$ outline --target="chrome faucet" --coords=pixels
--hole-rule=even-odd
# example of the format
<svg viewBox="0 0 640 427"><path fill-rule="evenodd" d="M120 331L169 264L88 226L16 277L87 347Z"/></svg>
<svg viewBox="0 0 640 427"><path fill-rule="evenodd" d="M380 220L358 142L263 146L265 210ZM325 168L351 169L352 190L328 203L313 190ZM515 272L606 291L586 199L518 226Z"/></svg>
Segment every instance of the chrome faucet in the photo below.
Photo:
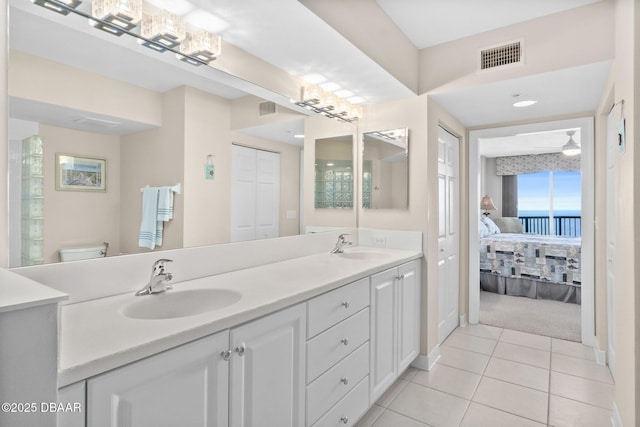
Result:
<svg viewBox="0 0 640 427"><path fill-rule="evenodd" d="M135 293L136 296L147 295L164 292L173 288L169 283L173 277L172 273L166 272L165 270L167 262L173 262L169 259L158 259L153 265L150 279L148 283L141 289Z"/></svg>
<svg viewBox="0 0 640 427"><path fill-rule="evenodd" d="M350 241L347 241L345 237L351 235L349 234L342 234L338 236L338 240L335 247L334 248L331 252L331 254L342 253L344 252L342 248L346 245L351 245L354 243Z"/></svg>

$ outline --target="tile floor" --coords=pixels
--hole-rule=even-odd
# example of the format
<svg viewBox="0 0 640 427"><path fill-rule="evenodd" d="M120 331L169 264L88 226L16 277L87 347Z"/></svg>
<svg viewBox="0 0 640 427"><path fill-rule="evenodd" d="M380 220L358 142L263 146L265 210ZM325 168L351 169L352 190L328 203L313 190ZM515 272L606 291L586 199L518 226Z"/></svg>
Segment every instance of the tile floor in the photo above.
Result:
<svg viewBox="0 0 640 427"><path fill-rule="evenodd" d="M573 342L483 325L469 325L454 331L440 348L442 355L430 372L409 368L356 425L356 427L530 427L540 426L566 427L606 427L611 425L610 418L614 387L608 368L597 364L592 348Z"/></svg>

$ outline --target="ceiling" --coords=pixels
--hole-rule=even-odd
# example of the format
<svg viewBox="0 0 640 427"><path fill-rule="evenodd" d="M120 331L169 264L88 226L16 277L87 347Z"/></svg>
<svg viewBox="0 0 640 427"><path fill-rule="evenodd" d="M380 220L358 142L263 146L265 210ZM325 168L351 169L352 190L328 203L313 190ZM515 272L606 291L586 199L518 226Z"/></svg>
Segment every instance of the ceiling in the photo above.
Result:
<svg viewBox="0 0 640 427"><path fill-rule="evenodd" d="M566 129L559 129L555 131L537 132L522 134L518 134L511 136L479 139L479 155L491 158L497 157L551 153L558 153L562 151L562 147L568 142L569 138L567 131L575 131L573 138L577 144L581 145L580 128L570 128Z"/></svg>
<svg viewBox="0 0 640 427"><path fill-rule="evenodd" d="M196 11L209 13L207 24L224 40L295 76L302 77L311 73L321 74L328 80L364 98L366 103L375 103L410 97L416 95L343 36L297 0L241 0L145 0L159 7L186 14ZM249 83L243 85L211 67L194 67L148 49L142 49L133 42L93 29L83 21L72 28L61 28L60 23L68 24L77 17L63 17L22 0L10 0L11 9L10 42L12 48L50 58L161 92L179 84L187 84L229 99L237 98L250 91ZM593 110L601 93L610 66L607 62L432 95L440 104L468 127L515 121L520 121ZM486 31L592 3L597 0L375 0L371 0L371 7L381 7L406 36L420 49ZM292 143L290 135L300 132L302 119L284 124L245 130L250 134ZM516 110L511 106L513 93L526 93L538 99L539 103L526 109ZM39 42L44 35L48 43ZM367 25L365 20L354 25ZM88 1L81 6L88 8Z"/></svg>

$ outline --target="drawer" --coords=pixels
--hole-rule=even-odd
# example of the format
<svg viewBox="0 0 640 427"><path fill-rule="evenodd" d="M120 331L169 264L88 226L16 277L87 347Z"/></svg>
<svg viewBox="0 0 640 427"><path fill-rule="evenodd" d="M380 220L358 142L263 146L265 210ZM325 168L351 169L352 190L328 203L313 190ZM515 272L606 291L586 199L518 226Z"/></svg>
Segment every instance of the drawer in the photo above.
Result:
<svg viewBox="0 0 640 427"><path fill-rule="evenodd" d="M357 312L361 310L369 305L369 279L365 278L355 282L314 298L308 302L308 308L307 337L310 338L327 329Z"/></svg>
<svg viewBox="0 0 640 427"><path fill-rule="evenodd" d="M369 344L367 342L322 375L313 382L308 385L306 395L306 406L307 426L311 425L330 408L334 405L360 382L369 372Z"/></svg>
<svg viewBox="0 0 640 427"><path fill-rule="evenodd" d="M313 425L313 427L335 427L354 426L360 417L366 412L369 407L368 390L369 386L368 375L350 392Z"/></svg>
<svg viewBox="0 0 640 427"><path fill-rule="evenodd" d="M322 333L307 342L307 385L316 378L363 344L369 339L369 308L366 308Z"/></svg>

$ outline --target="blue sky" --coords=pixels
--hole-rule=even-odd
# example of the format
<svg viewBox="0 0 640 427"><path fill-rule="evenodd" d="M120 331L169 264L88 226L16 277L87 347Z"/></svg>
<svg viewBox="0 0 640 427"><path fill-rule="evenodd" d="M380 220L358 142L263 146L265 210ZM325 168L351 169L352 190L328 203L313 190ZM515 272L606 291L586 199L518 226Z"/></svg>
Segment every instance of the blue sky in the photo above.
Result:
<svg viewBox="0 0 640 427"><path fill-rule="evenodd" d="M545 211L550 209L549 192L549 172L541 172L541 173L518 175L518 211L532 210ZM553 205L554 211L569 210L581 210L581 186L580 181L581 177L579 172L554 172L554 200Z"/></svg>

